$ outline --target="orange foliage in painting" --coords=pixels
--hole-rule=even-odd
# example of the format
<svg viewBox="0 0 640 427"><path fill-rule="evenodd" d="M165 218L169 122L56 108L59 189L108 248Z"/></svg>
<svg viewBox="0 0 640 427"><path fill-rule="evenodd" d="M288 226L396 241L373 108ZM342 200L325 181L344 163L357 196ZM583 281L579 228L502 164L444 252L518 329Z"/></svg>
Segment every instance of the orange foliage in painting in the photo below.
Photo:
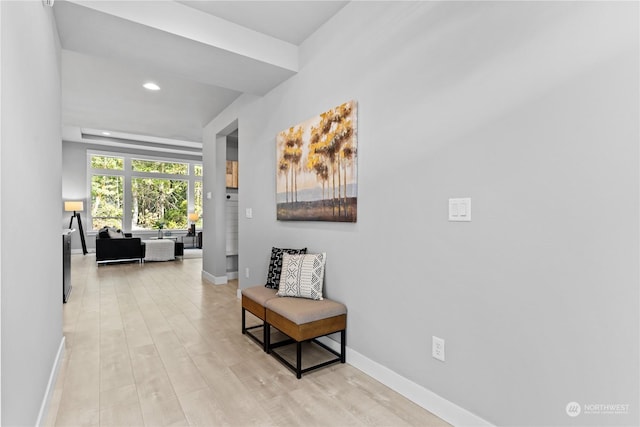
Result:
<svg viewBox="0 0 640 427"><path fill-rule="evenodd" d="M286 176L289 175L286 180L287 190L287 203L289 200L289 181L291 184L290 190L291 192L291 202L297 201L297 172L300 167L300 162L302 155L302 150L303 140L302 138L303 128L300 126L288 128L288 131L284 131L279 134L278 138L282 147L282 155L279 161L279 171Z"/></svg>
<svg viewBox="0 0 640 427"><path fill-rule="evenodd" d="M346 207L347 175L348 169L356 155L354 140L354 129L351 116L352 112L352 102L343 104L320 115L320 122L318 126L312 127L306 168L311 171L315 171L318 177L322 181L324 194L325 185L331 177L332 191L332 200L337 202L337 207L334 202L334 215L336 207L339 215L346 214ZM336 186L338 194L336 196Z"/></svg>

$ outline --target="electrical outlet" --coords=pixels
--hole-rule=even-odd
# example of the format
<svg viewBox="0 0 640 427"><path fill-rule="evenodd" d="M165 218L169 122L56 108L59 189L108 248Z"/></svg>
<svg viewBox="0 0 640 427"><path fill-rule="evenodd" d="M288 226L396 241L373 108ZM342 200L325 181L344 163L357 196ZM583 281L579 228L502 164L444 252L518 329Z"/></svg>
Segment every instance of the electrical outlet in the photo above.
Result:
<svg viewBox="0 0 640 427"><path fill-rule="evenodd" d="M245 277L248 278L250 277L250 272L249 268L246 268L245 271Z"/></svg>
<svg viewBox="0 0 640 427"><path fill-rule="evenodd" d="M444 362L445 360L445 343L444 339L434 336L432 336L432 356L436 359L440 360Z"/></svg>
<svg viewBox="0 0 640 427"><path fill-rule="evenodd" d="M464 221L471 222L471 198L450 198L449 201L449 213L448 217L449 221L458 221L456 222Z"/></svg>

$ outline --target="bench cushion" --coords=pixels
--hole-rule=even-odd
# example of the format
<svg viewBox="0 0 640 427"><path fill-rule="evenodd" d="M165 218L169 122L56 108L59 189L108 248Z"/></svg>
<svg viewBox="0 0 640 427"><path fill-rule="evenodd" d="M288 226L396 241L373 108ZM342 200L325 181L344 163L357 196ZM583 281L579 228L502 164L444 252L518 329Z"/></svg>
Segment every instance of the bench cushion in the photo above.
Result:
<svg viewBox="0 0 640 427"><path fill-rule="evenodd" d="M241 290L241 294L246 297L263 306L265 305L266 301L275 297L277 290L273 289L267 288L261 285L250 287Z"/></svg>
<svg viewBox="0 0 640 427"><path fill-rule="evenodd" d="M291 297L278 297L266 301L266 308L286 318L296 324L300 325L328 318L346 314L347 310L345 305L328 299L318 300L313 300Z"/></svg>

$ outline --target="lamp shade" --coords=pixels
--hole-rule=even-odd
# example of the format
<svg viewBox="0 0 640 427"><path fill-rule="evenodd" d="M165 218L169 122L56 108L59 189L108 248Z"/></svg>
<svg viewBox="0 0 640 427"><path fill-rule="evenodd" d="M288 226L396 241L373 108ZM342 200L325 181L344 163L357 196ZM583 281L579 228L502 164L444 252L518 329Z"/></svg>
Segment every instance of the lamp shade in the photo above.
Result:
<svg viewBox="0 0 640 427"><path fill-rule="evenodd" d="M83 201L65 201L64 204L64 210L67 211L83 211Z"/></svg>
<svg viewBox="0 0 640 427"><path fill-rule="evenodd" d="M189 213L188 217L190 221L197 222L199 218L199 214L197 213Z"/></svg>

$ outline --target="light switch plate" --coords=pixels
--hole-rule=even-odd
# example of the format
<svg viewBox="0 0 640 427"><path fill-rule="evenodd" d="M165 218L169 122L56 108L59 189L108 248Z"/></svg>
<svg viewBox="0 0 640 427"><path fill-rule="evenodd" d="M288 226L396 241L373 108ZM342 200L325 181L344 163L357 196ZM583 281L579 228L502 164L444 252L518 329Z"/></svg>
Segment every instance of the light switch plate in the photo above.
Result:
<svg viewBox="0 0 640 427"><path fill-rule="evenodd" d="M246 208L245 213L246 218L252 218L252 208Z"/></svg>
<svg viewBox="0 0 640 427"><path fill-rule="evenodd" d="M449 198L449 204L448 217L449 221L463 221L467 222L471 221L471 198Z"/></svg>

